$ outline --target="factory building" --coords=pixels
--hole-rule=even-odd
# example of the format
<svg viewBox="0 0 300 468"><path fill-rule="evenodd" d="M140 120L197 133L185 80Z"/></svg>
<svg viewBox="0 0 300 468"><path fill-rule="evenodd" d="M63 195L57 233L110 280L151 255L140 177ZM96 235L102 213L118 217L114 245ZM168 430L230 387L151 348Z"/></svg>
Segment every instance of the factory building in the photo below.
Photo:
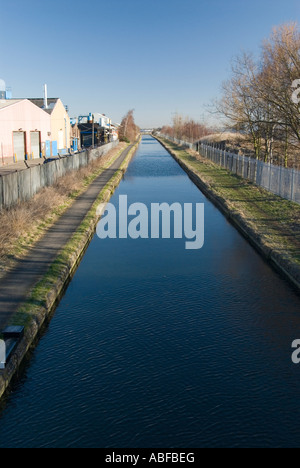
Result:
<svg viewBox="0 0 300 468"><path fill-rule="evenodd" d="M71 147L71 128L70 119L67 111L61 100L58 98L47 98L47 88L45 84L44 93L44 98L30 99L30 101L49 115L51 120L51 134L47 144L46 153L46 157L61 155L68 153Z"/></svg>
<svg viewBox="0 0 300 468"><path fill-rule="evenodd" d="M0 160L2 164L9 164L16 161L41 158L46 147L46 141L50 138L51 132L51 120L50 115L45 112L30 101L26 99L19 100L9 99L0 99Z"/></svg>
<svg viewBox="0 0 300 468"><path fill-rule="evenodd" d="M81 137L81 148L95 146L118 140L117 130L116 126L113 125L111 119L104 114L96 113L87 115L82 115L78 117L78 127L80 131Z"/></svg>

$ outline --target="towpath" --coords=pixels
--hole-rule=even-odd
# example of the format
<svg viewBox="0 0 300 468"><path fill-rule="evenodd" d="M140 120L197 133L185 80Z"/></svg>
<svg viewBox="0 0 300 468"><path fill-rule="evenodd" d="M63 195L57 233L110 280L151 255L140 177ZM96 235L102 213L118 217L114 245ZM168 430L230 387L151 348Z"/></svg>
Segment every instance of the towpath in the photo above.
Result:
<svg viewBox="0 0 300 468"><path fill-rule="evenodd" d="M82 195L78 197L72 205L52 227L48 230L46 234L30 251L26 257L19 261L15 267L1 280L0 291L0 331L5 327L14 314L25 301L29 292L41 279L47 272L49 268L60 252L70 239L82 222L100 193L114 175L128 155L134 145L129 145L112 165L101 173Z"/></svg>

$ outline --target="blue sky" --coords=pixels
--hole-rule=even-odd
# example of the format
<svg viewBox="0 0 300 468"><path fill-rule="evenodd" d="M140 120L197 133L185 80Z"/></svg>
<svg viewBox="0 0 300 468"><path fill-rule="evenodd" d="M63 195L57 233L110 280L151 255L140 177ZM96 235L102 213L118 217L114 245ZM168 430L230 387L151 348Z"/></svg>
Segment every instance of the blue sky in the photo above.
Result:
<svg viewBox="0 0 300 468"><path fill-rule="evenodd" d="M151 0L115 0L111 1L97 0L82 1L76 0L0 0L0 39L1 43L0 76L12 88L14 97L42 97L43 84L48 83L49 97L60 97L69 108L71 116L89 112L103 112L118 122L129 109L134 108L137 122L142 127L151 127L169 123L175 112L200 120L206 112L206 106L219 95L222 82L229 77L231 59L242 50L251 51L259 55L261 41L270 34L273 26L290 21L300 21L300 0Z"/></svg>

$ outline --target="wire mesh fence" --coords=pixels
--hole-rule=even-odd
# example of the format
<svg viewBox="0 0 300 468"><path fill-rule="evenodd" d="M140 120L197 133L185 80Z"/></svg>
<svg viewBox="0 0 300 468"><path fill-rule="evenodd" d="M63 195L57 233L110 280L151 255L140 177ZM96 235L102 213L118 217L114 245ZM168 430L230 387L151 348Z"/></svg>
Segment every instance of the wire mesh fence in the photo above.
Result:
<svg viewBox="0 0 300 468"><path fill-rule="evenodd" d="M300 172L294 169L286 168L267 163L251 158L245 156L232 153L210 146L203 144L199 144L199 153L222 167L243 178L247 179L269 191L284 198L300 204Z"/></svg>
<svg viewBox="0 0 300 468"><path fill-rule="evenodd" d="M251 181L257 185L285 199L293 201L300 204L300 171L263 162L246 156L233 153L202 143L196 145L163 135L161 135L179 145L195 149L204 157L235 174Z"/></svg>

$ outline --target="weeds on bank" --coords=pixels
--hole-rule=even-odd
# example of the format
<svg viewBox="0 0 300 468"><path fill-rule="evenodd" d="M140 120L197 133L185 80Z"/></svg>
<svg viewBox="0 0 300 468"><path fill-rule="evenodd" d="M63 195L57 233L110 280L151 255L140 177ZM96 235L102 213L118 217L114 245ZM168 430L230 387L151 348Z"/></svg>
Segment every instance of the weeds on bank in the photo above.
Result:
<svg viewBox="0 0 300 468"><path fill-rule="evenodd" d="M194 151L186 150L164 139L164 143L184 162L209 185L215 193L226 201L228 207L242 216L247 222L256 232L269 246L294 262L300 265L300 205L284 199L267 191L240 177L231 173L203 157Z"/></svg>
<svg viewBox="0 0 300 468"><path fill-rule="evenodd" d="M39 313L42 308L46 308L46 303L48 294L55 289L58 279L65 276L65 271L70 269L70 260L74 255L78 256L79 250L82 250L82 242L86 242L86 234L95 223L97 209L100 203L108 199L120 181L123 174L135 149L134 147L130 152L120 168L100 193L92 208L87 215L84 220L50 268L44 277L35 287L28 298L26 302L13 317L10 323L12 325L19 325L28 326Z"/></svg>
<svg viewBox="0 0 300 468"><path fill-rule="evenodd" d="M97 176L115 160L126 147L127 143L120 143L116 148L112 150L104 156L91 162L88 166L72 172L59 179L53 186L44 188L29 201L20 203L15 207L9 210L4 210L0 212L0 276L6 273L7 269L13 265L15 261L25 255L32 246L45 232L64 212Z"/></svg>

